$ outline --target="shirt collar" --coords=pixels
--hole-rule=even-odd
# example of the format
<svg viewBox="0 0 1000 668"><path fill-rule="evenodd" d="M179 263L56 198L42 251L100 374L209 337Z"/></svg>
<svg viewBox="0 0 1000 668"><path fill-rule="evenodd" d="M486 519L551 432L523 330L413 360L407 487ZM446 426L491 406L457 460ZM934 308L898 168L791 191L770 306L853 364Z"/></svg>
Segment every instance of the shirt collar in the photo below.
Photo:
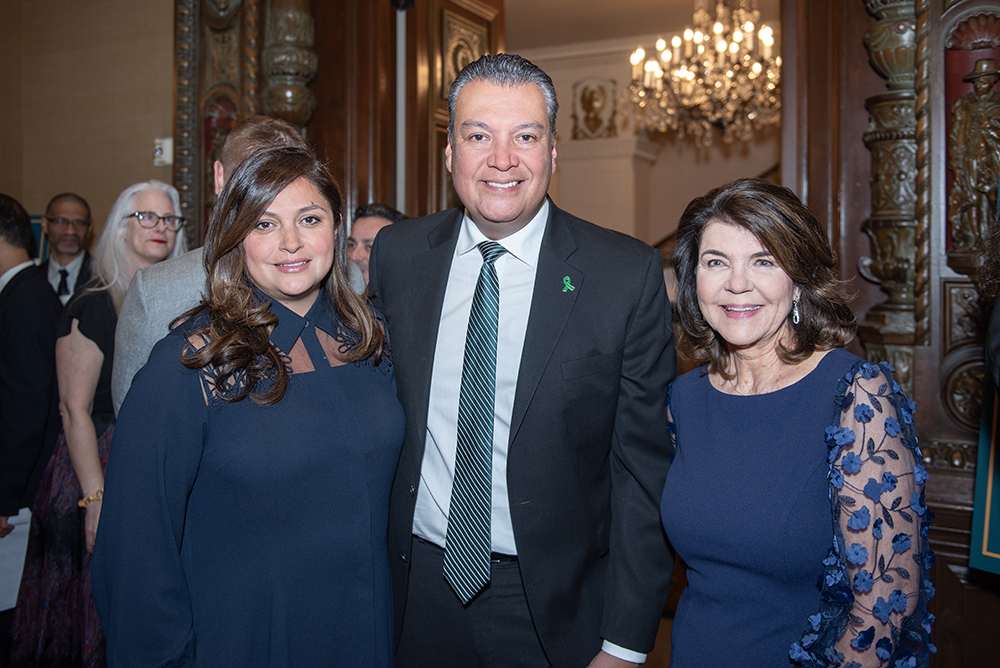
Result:
<svg viewBox="0 0 1000 668"><path fill-rule="evenodd" d="M58 264L54 257L50 255L49 259L48 268L49 278L51 279L58 275L59 270L66 269L71 276L78 271L81 267L87 251L82 251L69 263L64 267Z"/></svg>
<svg viewBox="0 0 1000 668"><path fill-rule="evenodd" d="M498 241L507 250L509 254L529 266L537 265L540 248L547 222L550 208L550 203L547 197L536 215L521 229L509 236ZM456 257L463 255L476 249L478 244L488 239L479 229L471 218L465 213L456 248Z"/></svg>
<svg viewBox="0 0 1000 668"><path fill-rule="evenodd" d="M12 268L0 276L0 293L4 289L9 282L22 270L30 266L34 265L34 261L27 261Z"/></svg>
<svg viewBox="0 0 1000 668"><path fill-rule="evenodd" d="M321 290L314 303L305 316L300 316L254 287L255 292L262 300L270 300L270 309L278 318L278 323L270 335L270 339L282 352L289 353L308 323L326 332L332 336L336 336L337 330L334 318L332 305L328 306L325 291Z"/></svg>

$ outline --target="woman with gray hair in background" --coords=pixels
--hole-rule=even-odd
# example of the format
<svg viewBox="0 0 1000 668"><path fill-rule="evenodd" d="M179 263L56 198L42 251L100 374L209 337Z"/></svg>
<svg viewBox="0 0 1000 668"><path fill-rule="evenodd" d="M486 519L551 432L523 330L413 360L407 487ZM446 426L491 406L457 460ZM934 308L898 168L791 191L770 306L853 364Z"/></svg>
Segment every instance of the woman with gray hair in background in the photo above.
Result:
<svg viewBox="0 0 1000 668"><path fill-rule="evenodd" d="M132 185L121 193L112 208L94 254L93 279L67 303L57 327L56 362L62 430L34 501L27 553L12 629L13 643L12 666L105 666L103 637L91 597L90 560L102 505L104 473L115 423L110 390L117 313L135 271L187 251L186 241L179 231L186 221L178 215L180 207L176 188L156 180Z"/></svg>

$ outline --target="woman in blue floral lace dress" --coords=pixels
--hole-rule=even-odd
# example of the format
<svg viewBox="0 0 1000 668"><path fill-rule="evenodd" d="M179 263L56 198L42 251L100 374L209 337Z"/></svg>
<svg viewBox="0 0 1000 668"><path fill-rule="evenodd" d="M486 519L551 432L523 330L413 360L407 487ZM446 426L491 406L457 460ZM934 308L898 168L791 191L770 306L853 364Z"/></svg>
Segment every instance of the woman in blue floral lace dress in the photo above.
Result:
<svg viewBox="0 0 1000 668"><path fill-rule="evenodd" d="M668 416L676 450L660 506L666 532L686 568L688 587L683 593L674 619L671 658L677 667L773 666L916 667L928 664L931 616L925 608L934 591L927 572L933 558L926 539L931 515L924 500L925 473L913 428L914 403L905 397L888 364L868 363L843 349L857 330L845 287L835 276L836 261L821 225L791 191L760 180L744 179L714 190L692 202L683 214L671 260L677 275L681 350L704 365L677 379L670 389Z"/></svg>

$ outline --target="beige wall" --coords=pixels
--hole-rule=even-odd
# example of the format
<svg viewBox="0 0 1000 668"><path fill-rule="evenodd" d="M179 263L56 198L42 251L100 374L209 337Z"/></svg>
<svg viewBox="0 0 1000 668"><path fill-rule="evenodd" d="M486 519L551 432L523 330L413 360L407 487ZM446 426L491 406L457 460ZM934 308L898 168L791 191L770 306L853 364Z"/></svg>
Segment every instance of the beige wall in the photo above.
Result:
<svg viewBox="0 0 1000 668"><path fill-rule="evenodd" d="M0 191L18 198L33 215L41 214L49 198L58 192L74 191L89 200L98 232L119 192L132 183L153 178L172 182L171 167L153 167L152 151L155 137L172 137L173 73L173 0L0 0Z"/></svg>
<svg viewBox="0 0 1000 668"><path fill-rule="evenodd" d="M23 43L21 31L22 19L21 0L0 0L0 191L20 199L23 186L22 172L23 152Z"/></svg>

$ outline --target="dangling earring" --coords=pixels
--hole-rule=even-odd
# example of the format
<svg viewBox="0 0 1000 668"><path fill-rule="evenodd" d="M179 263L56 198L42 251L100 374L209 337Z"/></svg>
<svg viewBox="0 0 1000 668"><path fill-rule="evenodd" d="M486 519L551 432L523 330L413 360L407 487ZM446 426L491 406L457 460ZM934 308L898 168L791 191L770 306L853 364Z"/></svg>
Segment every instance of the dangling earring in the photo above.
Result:
<svg viewBox="0 0 1000 668"><path fill-rule="evenodd" d="M798 305L798 300L793 300L792 317L792 321L795 325L799 324L801 320Z"/></svg>

